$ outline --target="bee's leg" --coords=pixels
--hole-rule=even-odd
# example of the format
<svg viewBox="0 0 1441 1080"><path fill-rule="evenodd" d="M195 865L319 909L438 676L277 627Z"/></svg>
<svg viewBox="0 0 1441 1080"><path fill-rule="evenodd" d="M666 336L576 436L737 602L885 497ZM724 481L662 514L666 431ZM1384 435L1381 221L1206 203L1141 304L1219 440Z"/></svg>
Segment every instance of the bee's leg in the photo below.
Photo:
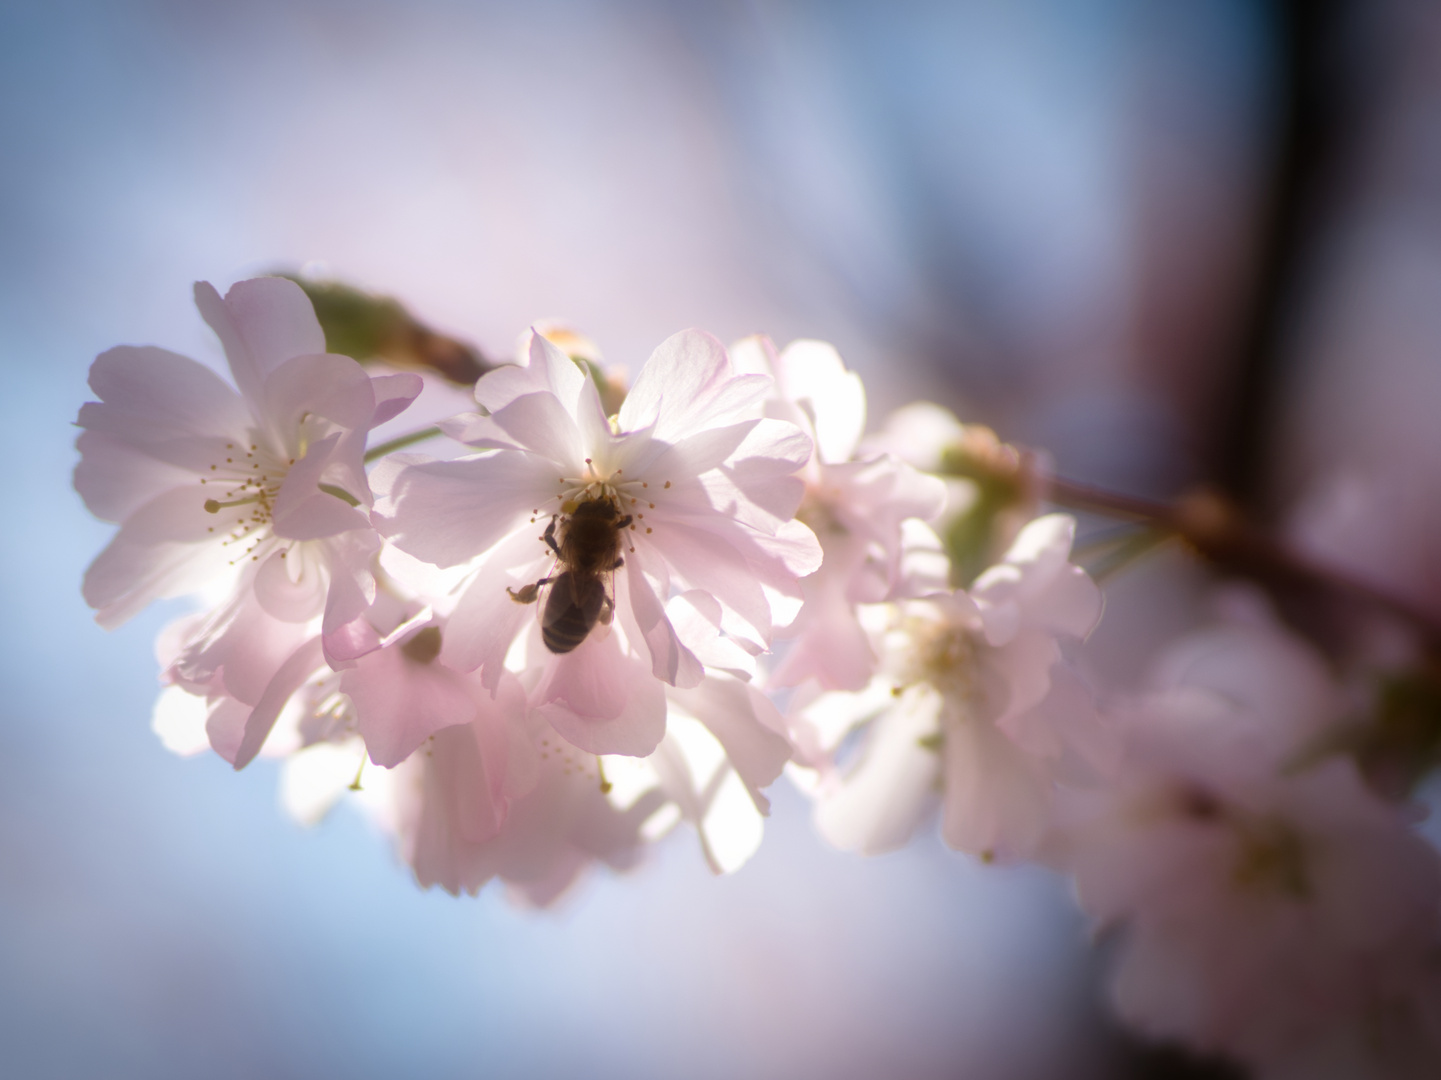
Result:
<svg viewBox="0 0 1441 1080"><path fill-rule="evenodd" d="M624 566L624 561L623 557L618 556L613 566L613 569L618 569Z"/></svg>
<svg viewBox="0 0 1441 1080"><path fill-rule="evenodd" d="M603 597L604 603L601 612L599 613L598 620L601 625L608 626L611 624L614 613L614 600L608 595Z"/></svg>
<svg viewBox="0 0 1441 1080"><path fill-rule="evenodd" d="M616 527L619 529L623 529L631 525L633 521L632 515L627 515L618 521Z"/></svg>
<svg viewBox="0 0 1441 1080"><path fill-rule="evenodd" d="M539 588L552 582L553 578L547 577L541 579L534 583L524 586L518 592L507 586L507 592L515 602L523 604L533 603L537 600Z"/></svg>
<svg viewBox="0 0 1441 1080"><path fill-rule="evenodd" d="M542 538L558 558L562 556L555 539L556 521L556 517L553 515L548 526Z"/></svg>

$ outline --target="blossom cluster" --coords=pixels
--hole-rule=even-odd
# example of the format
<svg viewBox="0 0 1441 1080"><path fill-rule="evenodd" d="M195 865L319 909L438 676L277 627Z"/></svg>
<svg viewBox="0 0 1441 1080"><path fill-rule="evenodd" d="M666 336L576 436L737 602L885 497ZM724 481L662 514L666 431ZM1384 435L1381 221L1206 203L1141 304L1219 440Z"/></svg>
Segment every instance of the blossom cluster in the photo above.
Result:
<svg viewBox="0 0 1441 1080"><path fill-rule="evenodd" d="M1418 649L1347 668L1286 627L1253 595L1230 598L1227 617L1170 645L1143 687L1105 686L1084 645L1103 615L1102 590L1076 560L1077 518L1047 509L1037 462L930 404L909 407L867 438L865 389L829 344L748 338L729 347L697 330L663 341L627 387L578 336L545 326L525 334L515 364L493 368L474 384L475 409L443 421L424 454L366 442L415 401L425 380L331 354L304 290L287 279L262 277L219 292L197 284L196 305L222 343L234 386L200 363L155 347L110 349L93 364L74 483L90 510L120 527L85 575L84 594L103 626L118 625L158 598L192 596L196 607L162 632L155 732L176 753L214 752L240 770L261 755L283 759L284 804L308 823L348 796L390 834L421 885L473 893L496 877L533 904L553 901L590 865L632 866L651 842L686 822L714 872L737 870L760 845L769 787L784 772L813 799L815 827L832 845L869 855L900 847L935 820L948 846L988 861L1036 860L1071 876L1085 912L1122 936L1113 990L1120 1014L1143 1031L1242 1060L1267 1076L1321 1076L1319 1062L1343 1061L1381 1075L1430 1075L1441 1054L1441 863L1417 831L1411 784L1396 784L1387 689L1427 671Z"/></svg>

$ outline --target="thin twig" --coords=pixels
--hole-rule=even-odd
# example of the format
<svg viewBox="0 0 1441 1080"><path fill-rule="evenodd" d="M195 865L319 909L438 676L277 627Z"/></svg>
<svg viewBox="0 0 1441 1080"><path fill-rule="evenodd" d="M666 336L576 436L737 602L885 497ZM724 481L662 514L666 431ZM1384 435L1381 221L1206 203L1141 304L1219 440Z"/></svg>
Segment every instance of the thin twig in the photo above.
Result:
<svg viewBox="0 0 1441 1080"><path fill-rule="evenodd" d="M1273 588L1296 587L1344 595L1402 618L1427 635L1434 644L1441 645L1441 622L1432 614L1403 599L1330 566L1323 566L1254 528L1234 504L1211 492L1196 492L1170 504L1114 492L1052 476L1047 485L1047 499L1061 506L1145 523L1160 531L1177 536L1208 560L1229 571Z"/></svg>

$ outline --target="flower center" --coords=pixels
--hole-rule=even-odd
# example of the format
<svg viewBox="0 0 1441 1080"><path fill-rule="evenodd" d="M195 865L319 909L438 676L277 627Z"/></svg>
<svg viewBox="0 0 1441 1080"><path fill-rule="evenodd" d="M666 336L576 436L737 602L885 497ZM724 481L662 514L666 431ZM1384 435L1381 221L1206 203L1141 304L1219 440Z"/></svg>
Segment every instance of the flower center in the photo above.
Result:
<svg viewBox="0 0 1441 1080"><path fill-rule="evenodd" d="M562 488L557 497L561 502L560 513L572 515L582 503L608 500L621 516L629 515L634 519L627 527L632 531L640 531L650 535L654 528L646 522L646 509L655 510L656 504L650 498L651 486L648 481L623 478L623 468L608 473L597 468L592 459L586 458L586 474L581 477L560 477L558 481ZM672 483L668 480L663 483L661 490L670 488Z"/></svg>
<svg viewBox="0 0 1441 1080"><path fill-rule="evenodd" d="M1184 783L1168 796L1166 810L1196 824L1222 827L1236 835L1238 845L1232 869L1232 882L1243 890L1304 900L1311 896L1311 880L1303 837L1290 824L1276 817L1248 814L1199 785Z"/></svg>
<svg viewBox="0 0 1441 1080"><path fill-rule="evenodd" d="M1305 900L1311 895L1311 886L1303 840L1289 824L1274 818L1235 821L1235 827L1240 839L1240 848L1233 872L1234 882L1243 888L1276 894L1297 900Z"/></svg>
<svg viewBox="0 0 1441 1080"><path fill-rule="evenodd" d="M850 531L840 520L836 514L832 503L825 496L823 491L808 485L802 502L794 516L813 531L819 537L848 535Z"/></svg>
<svg viewBox="0 0 1441 1080"><path fill-rule="evenodd" d="M904 671L904 686L923 682L929 684L946 697L974 703L981 692L977 678L976 647L974 633L967 628L947 622L914 618L907 621L906 629L910 647Z"/></svg>
<svg viewBox="0 0 1441 1080"><path fill-rule="evenodd" d="M221 517L221 521L208 529L210 533L222 536L221 546L240 548L235 558L230 560L231 566L248 556L255 562L261 557L257 550L273 536L269 530L275 499L293 460L282 461L256 443L245 446L229 442L226 447L227 455L223 460L212 463L200 482L213 495L204 501L204 510Z"/></svg>

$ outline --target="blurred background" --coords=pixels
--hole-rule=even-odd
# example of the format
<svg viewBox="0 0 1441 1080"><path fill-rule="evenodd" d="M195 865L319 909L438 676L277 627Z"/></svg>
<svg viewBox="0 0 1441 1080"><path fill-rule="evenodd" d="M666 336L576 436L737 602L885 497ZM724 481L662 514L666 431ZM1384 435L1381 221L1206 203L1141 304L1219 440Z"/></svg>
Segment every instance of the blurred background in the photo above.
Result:
<svg viewBox="0 0 1441 1080"><path fill-rule="evenodd" d="M1023 0L1016 2L594 2L0 0L0 433L12 502L0 533L0 1074L17 1077L745 1076L1066 1078L1226 1074L1124 1036L1106 1019L1099 954L1062 881L1036 868L982 867L929 839L874 861L827 851L783 781L761 853L735 877L712 880L689 834L676 834L632 875L593 874L555 912L525 912L494 888L474 900L418 891L383 839L346 811L307 833L282 816L269 763L235 776L220 760L172 758L149 732L155 631L180 609L152 610L110 636L95 627L79 595L80 574L112 530L88 516L70 486L75 416L94 354L116 343L154 343L218 365L221 351L192 307L191 284L303 267L399 297L421 318L502 358L532 320L567 318L633 371L676 329L828 338L867 380L873 416L922 396L1052 453L1063 475L1162 497L1199 480L1221 484L1272 521L1347 465L1436 461L1441 378L1441 16L1422 2ZM1093 663L1124 679L1194 613L1195 575L1162 559L1115 588Z"/></svg>

